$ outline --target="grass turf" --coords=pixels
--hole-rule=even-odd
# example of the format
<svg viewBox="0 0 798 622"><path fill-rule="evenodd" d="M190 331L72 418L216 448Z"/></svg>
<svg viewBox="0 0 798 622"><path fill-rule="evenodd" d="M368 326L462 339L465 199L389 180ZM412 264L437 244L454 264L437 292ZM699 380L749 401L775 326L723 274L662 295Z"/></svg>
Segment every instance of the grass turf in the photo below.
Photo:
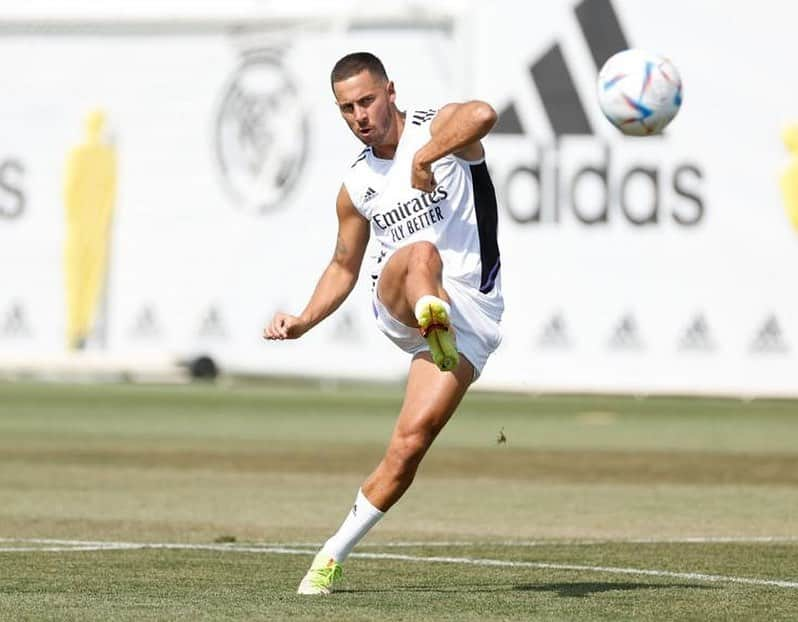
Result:
<svg viewBox="0 0 798 622"><path fill-rule="evenodd" d="M798 543L567 543L566 538L618 539L696 536L798 536L798 403L785 401L544 397L472 393L431 451L411 491L368 538L366 552L394 540L469 540L474 545L401 549L400 553L668 570L798 581ZM340 523L359 484L381 455L401 399L400 389L365 387L321 388L315 385L146 387L0 384L0 537L204 543L226 536L241 542L320 542ZM437 564L395 560L352 559L347 563L345 591L323 602L301 599L293 594L310 556L187 550L0 552L0 619L309 619L321 616L345 619L792 619L798 607L798 589L583 571ZM508 547L499 541L543 539L542 547ZM508 443L495 443L502 428Z"/></svg>

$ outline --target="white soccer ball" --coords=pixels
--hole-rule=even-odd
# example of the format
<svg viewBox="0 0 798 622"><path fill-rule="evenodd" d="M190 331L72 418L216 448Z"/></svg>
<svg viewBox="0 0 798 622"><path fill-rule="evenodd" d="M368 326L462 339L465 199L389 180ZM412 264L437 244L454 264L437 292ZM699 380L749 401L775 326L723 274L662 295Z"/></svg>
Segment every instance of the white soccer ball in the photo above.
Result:
<svg viewBox="0 0 798 622"><path fill-rule="evenodd" d="M608 59L599 72L597 87L599 105L606 118L624 134L632 136L644 136L661 133L677 114L682 102L682 82L678 71L671 61L660 55L638 49L628 49L617 53Z"/></svg>

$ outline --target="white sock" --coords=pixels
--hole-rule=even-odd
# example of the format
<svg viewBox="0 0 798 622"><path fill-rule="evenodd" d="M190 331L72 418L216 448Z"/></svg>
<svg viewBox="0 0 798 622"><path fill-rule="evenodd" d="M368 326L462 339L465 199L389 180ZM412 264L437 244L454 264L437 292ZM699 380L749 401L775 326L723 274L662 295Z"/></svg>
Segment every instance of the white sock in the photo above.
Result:
<svg viewBox="0 0 798 622"><path fill-rule="evenodd" d="M420 318L421 310L426 306L427 306L432 302L436 302L442 305L446 311L448 316L451 316L451 309L450 304L438 297L433 295L424 295L415 303L414 311L416 318Z"/></svg>
<svg viewBox="0 0 798 622"><path fill-rule="evenodd" d="M360 489L358 491L354 505L338 531L323 545L322 550L325 554L339 563L343 563L349 555L355 546L382 517L384 513L372 505Z"/></svg>

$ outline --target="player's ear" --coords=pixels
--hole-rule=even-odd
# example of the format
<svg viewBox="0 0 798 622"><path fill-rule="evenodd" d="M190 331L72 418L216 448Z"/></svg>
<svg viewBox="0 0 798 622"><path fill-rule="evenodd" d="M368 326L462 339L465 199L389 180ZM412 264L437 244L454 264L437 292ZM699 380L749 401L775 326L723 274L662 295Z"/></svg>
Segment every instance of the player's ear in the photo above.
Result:
<svg viewBox="0 0 798 622"><path fill-rule="evenodd" d="M388 98L391 103L395 103L396 94L394 85L393 81L389 81L386 86L386 90L388 95Z"/></svg>

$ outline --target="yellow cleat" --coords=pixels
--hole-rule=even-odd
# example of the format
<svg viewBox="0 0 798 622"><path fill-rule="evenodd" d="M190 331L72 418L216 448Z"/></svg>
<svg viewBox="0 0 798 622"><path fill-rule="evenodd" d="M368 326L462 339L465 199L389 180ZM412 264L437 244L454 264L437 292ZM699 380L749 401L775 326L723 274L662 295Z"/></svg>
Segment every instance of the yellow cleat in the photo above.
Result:
<svg viewBox="0 0 798 622"><path fill-rule="evenodd" d="M427 341L433 361L441 371L453 371L459 363L459 357L454 336L449 317L450 313L450 307L446 302L435 296L428 295L420 298L415 307L415 313L421 334Z"/></svg>
<svg viewBox="0 0 798 622"><path fill-rule="evenodd" d="M342 576L342 566L323 552L319 552L314 559L310 568L302 580L296 593L306 595L329 595L333 590L333 584Z"/></svg>

